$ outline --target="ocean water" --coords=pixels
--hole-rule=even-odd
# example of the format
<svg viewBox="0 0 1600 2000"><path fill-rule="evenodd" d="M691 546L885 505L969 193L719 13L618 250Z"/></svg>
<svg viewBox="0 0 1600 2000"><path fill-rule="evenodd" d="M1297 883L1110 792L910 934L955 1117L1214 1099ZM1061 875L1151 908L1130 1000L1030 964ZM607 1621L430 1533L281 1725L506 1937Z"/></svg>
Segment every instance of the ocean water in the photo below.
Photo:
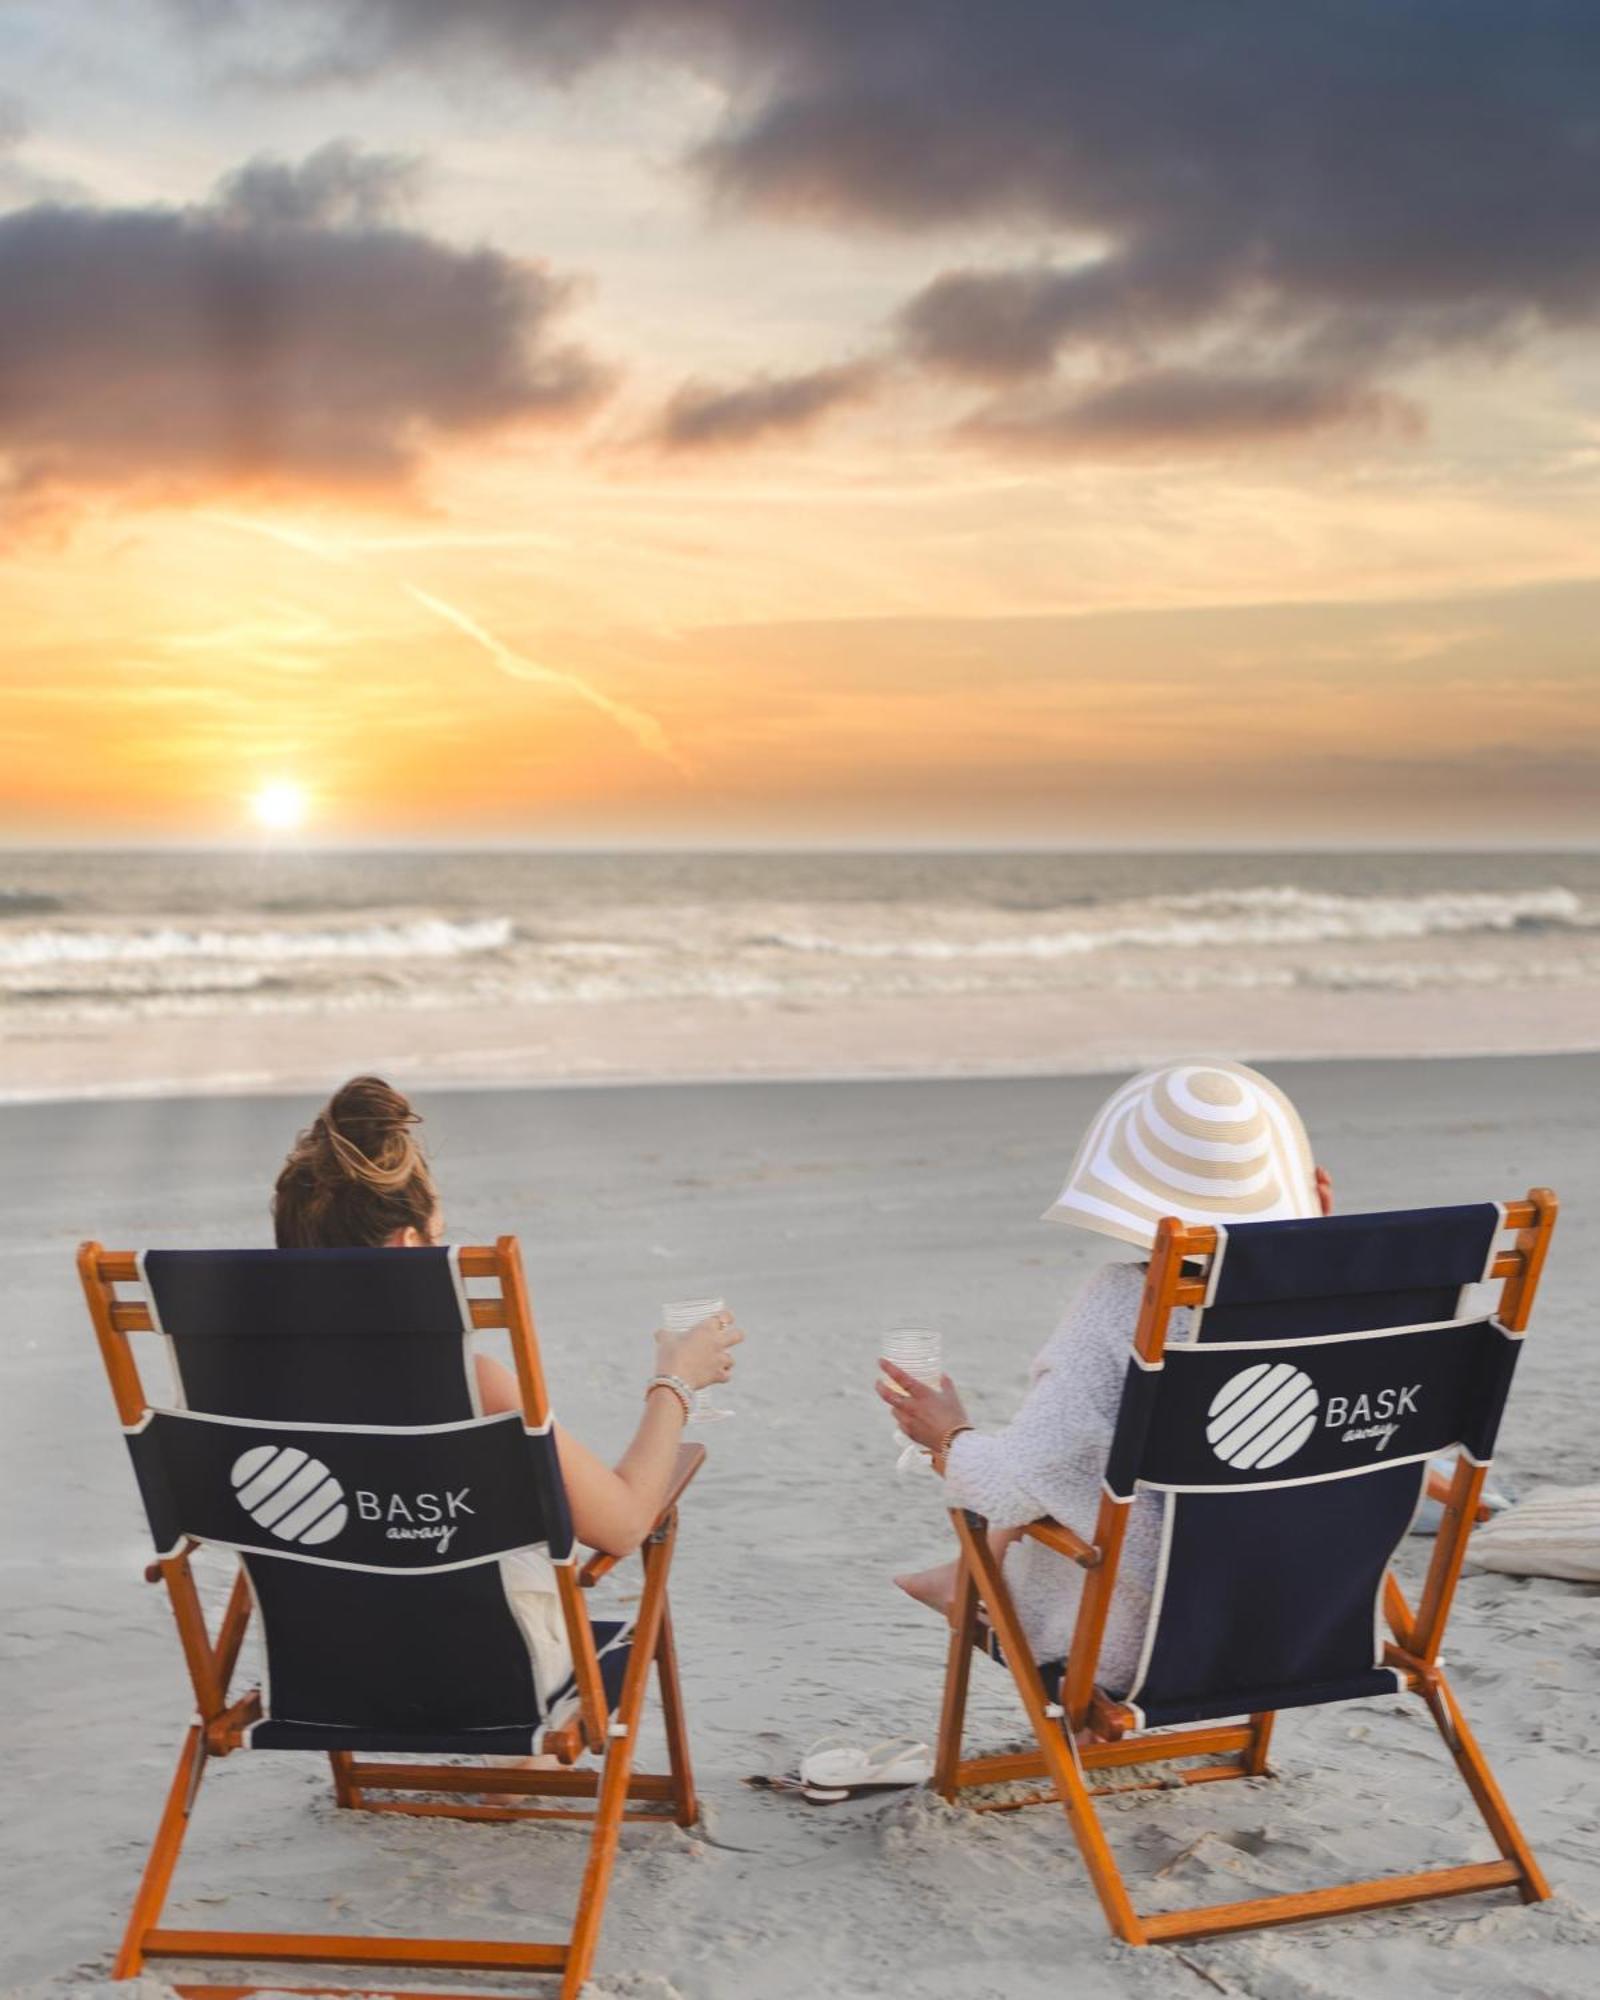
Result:
<svg viewBox="0 0 1600 2000"><path fill-rule="evenodd" d="M0 853L0 1009L9 1028L32 1032L146 1016L234 1017L382 1007L447 1008L459 1004L526 1009L564 1002L736 1000L772 1006L871 995L1312 990L1327 992L1506 990L1600 987L1600 854L764 853L760 854L322 853L283 850L254 853Z"/></svg>

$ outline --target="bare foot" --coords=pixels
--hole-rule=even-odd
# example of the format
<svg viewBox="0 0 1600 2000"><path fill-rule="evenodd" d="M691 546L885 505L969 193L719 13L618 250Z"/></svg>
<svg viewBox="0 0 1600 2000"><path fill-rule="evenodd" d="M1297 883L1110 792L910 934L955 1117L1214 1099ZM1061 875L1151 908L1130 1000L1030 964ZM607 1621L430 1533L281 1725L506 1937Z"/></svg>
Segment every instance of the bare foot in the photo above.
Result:
<svg viewBox="0 0 1600 2000"><path fill-rule="evenodd" d="M958 1564L952 1561L924 1571L895 1575L893 1582L915 1600L947 1617L952 1611Z"/></svg>

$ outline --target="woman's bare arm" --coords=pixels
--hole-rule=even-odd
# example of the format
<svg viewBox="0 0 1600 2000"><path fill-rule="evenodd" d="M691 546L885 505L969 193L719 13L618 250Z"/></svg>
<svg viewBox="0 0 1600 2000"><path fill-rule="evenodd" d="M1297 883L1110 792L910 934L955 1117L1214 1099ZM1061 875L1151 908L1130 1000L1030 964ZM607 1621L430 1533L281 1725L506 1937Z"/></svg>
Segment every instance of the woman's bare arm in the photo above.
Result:
<svg viewBox="0 0 1600 2000"><path fill-rule="evenodd" d="M659 1516L672 1477L685 1420L682 1401L665 1387L651 1390L632 1440L614 1468L557 1424L555 1435L575 1533L586 1546L614 1555L627 1555L639 1546ZM681 1336L657 1335L658 1373L674 1374L695 1390L728 1379L733 1367L731 1348L745 1337L726 1315L719 1315ZM486 1415L522 1409L516 1375L495 1357L475 1356L480 1401Z"/></svg>

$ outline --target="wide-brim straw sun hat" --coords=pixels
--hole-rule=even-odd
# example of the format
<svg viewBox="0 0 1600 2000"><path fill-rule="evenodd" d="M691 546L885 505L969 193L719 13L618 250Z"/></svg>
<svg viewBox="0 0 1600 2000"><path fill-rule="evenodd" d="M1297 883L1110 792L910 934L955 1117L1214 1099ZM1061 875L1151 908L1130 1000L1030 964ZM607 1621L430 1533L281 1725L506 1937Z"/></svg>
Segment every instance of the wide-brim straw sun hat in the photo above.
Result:
<svg viewBox="0 0 1600 2000"><path fill-rule="evenodd" d="M1171 1215L1190 1225L1224 1225L1320 1215L1310 1143L1294 1104L1268 1078L1242 1064L1208 1059L1164 1064L1145 1071L1113 1093L1088 1128L1064 1187L1043 1219L1065 1221L1150 1250L1161 1218Z"/></svg>

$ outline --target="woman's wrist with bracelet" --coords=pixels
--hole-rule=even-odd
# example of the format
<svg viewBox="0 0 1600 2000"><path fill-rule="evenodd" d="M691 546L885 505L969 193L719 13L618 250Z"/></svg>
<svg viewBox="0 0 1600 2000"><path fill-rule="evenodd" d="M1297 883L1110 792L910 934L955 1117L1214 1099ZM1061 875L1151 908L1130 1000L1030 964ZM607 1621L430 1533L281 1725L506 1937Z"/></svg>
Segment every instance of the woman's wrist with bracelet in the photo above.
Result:
<svg viewBox="0 0 1600 2000"><path fill-rule="evenodd" d="M969 1422L963 1421L949 1428L932 1454L935 1467L942 1475L953 1442L962 1434L974 1431L974 1426Z"/></svg>
<svg viewBox="0 0 1600 2000"><path fill-rule="evenodd" d="M692 1415L694 1406L694 1392L688 1383L678 1376L670 1373L658 1373L646 1384L645 1395L646 1401L657 1389L666 1389L680 1403L685 1421Z"/></svg>

